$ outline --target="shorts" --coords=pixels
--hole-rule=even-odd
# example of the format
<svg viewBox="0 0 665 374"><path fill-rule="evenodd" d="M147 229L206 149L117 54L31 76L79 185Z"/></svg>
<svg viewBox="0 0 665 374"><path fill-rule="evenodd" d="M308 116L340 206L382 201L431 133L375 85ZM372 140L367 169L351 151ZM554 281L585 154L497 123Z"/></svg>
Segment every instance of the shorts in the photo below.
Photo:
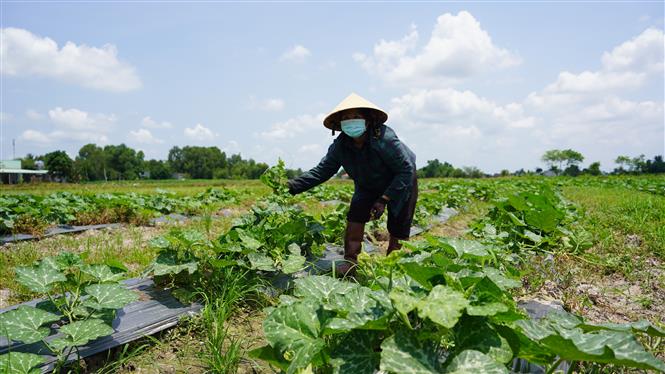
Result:
<svg viewBox="0 0 665 374"><path fill-rule="evenodd" d="M411 226L413 221L418 194L417 178L414 177L410 196L397 214L393 214L390 202L387 207L388 214L387 229L391 236L399 239L404 240L409 238ZM372 206L383 194L383 192L373 193L368 191L356 190L351 201L350 208L347 217L348 222L365 223L369 221Z"/></svg>

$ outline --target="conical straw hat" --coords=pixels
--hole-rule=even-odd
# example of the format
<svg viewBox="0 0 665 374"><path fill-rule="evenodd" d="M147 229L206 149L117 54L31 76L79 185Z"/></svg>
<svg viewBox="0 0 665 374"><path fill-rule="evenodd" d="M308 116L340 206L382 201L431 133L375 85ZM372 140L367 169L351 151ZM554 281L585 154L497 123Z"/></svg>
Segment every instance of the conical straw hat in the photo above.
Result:
<svg viewBox="0 0 665 374"><path fill-rule="evenodd" d="M374 104L358 95L354 93L352 93L336 106L335 109L326 116L323 123L325 127L334 130L341 130L339 120L340 115L344 110L361 108L362 109L368 109L374 117L375 122L381 124L387 121L387 113Z"/></svg>

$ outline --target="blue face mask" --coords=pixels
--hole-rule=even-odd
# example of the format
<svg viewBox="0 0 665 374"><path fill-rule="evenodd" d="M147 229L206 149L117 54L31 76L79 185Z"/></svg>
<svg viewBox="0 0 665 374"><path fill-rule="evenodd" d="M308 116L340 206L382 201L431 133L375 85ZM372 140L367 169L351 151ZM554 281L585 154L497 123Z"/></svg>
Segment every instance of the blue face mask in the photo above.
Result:
<svg viewBox="0 0 665 374"><path fill-rule="evenodd" d="M363 135L366 129L365 119L350 119L348 120L344 120L340 122L342 131L349 136L353 138L357 138Z"/></svg>

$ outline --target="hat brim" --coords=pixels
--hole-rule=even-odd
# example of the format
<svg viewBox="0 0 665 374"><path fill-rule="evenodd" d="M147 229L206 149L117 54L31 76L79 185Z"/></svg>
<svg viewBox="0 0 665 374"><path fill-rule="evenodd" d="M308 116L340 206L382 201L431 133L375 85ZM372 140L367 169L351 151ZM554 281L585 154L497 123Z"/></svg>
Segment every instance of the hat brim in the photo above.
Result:
<svg viewBox="0 0 665 374"><path fill-rule="evenodd" d="M356 109L362 109L366 113L371 116L374 123L382 124L386 122L388 118L388 114L376 108L366 107L359 107L347 108L329 114L324 120L323 123L325 127L332 130L341 131L340 119L342 114L346 111Z"/></svg>

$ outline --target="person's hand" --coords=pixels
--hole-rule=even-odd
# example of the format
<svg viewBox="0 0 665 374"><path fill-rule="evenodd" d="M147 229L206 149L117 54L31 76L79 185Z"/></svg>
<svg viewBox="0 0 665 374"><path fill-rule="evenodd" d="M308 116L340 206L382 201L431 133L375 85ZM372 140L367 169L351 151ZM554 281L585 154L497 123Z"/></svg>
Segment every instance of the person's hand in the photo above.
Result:
<svg viewBox="0 0 665 374"><path fill-rule="evenodd" d="M370 218L373 220L379 219L382 215L385 209L385 202L380 199L373 204L373 205L370 211Z"/></svg>

